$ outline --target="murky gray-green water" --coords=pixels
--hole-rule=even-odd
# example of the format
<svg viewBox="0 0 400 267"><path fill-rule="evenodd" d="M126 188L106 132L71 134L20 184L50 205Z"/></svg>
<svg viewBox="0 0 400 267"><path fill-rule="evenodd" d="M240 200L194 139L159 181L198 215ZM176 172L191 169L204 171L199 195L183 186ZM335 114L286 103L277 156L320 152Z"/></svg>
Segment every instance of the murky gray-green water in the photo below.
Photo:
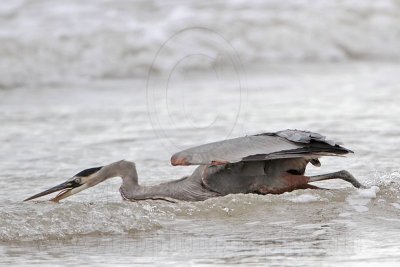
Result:
<svg viewBox="0 0 400 267"><path fill-rule="evenodd" d="M333 65L321 64L281 66L270 66L261 73L246 69L239 87L236 79L219 79L214 76L177 78L170 81L168 91L161 81L157 90L146 90L146 80L115 80L24 88L0 91L0 170L0 265L21 266L28 264L68 266L86 264L101 266L130 264L175 266L232 264L282 266L354 266L396 265L400 260L400 151L400 69L396 64L366 63ZM302 190L281 195L232 195L196 203L168 203L160 201L123 202L117 191L121 180L116 178L72 197L60 204L44 202L20 202L26 197L63 181L84 168L107 164L122 159L136 161L140 183L152 184L180 177L191 172L193 167L173 167L168 164L171 153L191 145L259 132L281 130L286 128L309 129L341 141L356 154L347 158L323 158L321 169L313 167L307 171L311 174L348 169L369 189L356 189L341 181L322 182L318 185L332 190Z"/></svg>

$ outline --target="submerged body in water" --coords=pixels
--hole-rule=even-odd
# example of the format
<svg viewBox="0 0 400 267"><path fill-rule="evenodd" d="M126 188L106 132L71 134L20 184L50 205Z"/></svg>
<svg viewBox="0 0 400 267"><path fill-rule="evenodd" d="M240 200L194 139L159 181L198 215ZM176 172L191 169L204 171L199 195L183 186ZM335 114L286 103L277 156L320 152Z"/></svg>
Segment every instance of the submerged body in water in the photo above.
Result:
<svg viewBox="0 0 400 267"><path fill-rule="evenodd" d="M152 186L139 186L135 164L128 161L119 161L106 166L93 168L82 171L63 183L26 199L31 200L61 190L59 194L51 200L56 202L100 183L111 177L121 177L123 181L120 191L121 195L124 199L133 201L149 199L159 199L166 200L173 199L187 201L201 201L213 197L240 193L279 194L297 189L317 189L319 188L308 183L332 179L342 179L351 183L358 188L363 186L346 170L327 174L314 176L304 176L306 167L310 163L319 167L320 163L318 157L328 155L332 156L344 155L352 152L317 133L294 130L287 130L274 133L266 133L227 140L207 144L182 151L173 155L171 159L172 165L201 165L189 176L181 179Z"/></svg>

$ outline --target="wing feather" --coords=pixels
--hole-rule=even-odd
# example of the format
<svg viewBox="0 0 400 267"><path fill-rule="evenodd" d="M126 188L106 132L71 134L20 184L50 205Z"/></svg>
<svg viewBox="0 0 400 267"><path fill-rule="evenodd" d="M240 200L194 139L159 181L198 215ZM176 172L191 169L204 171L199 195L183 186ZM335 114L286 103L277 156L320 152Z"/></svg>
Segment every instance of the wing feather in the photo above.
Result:
<svg viewBox="0 0 400 267"><path fill-rule="evenodd" d="M309 156L311 157L344 155L353 151L347 149L317 133L295 130L287 130L274 133L266 133L225 140L202 145L184 150L175 154L171 158L172 165L215 165L245 161L252 161L267 160L283 158L292 158Z"/></svg>

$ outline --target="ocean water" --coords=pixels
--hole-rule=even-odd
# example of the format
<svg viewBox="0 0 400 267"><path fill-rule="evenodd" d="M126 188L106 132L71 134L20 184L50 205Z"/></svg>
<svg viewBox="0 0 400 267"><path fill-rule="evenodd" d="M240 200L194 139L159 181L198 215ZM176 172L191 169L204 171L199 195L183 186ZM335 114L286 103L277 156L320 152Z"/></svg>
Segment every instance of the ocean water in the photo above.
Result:
<svg viewBox="0 0 400 267"><path fill-rule="evenodd" d="M223 80L218 87L212 77L191 77L189 82L176 82L165 95L165 86L151 91L138 89L147 85L141 81L111 81L62 87L28 88L0 91L1 149L0 242L1 263L5 265L41 264L65 266L88 263L103 266L112 264L169 265L208 265L221 264L317 266L326 265L395 265L400 259L400 215L400 171L398 165L400 132L399 115L399 66L391 64L347 64L321 65L270 66L267 73L246 75L246 86L234 91L235 79ZM189 146L241 135L288 128L309 129L341 141L356 154L347 158L322 158L322 168L311 167L308 174L314 174L347 169L366 185L368 189L356 189L342 181L327 181L317 184L331 190L301 190L281 195L232 195L195 203L169 203L161 201L123 202L118 191L121 180L116 178L76 195L59 204L43 201L21 202L24 198L63 181L82 169L106 164L122 159L136 161L140 184L153 184L188 175L194 167L171 167L168 160L172 153ZM169 109L163 110L166 102Z"/></svg>
<svg viewBox="0 0 400 267"><path fill-rule="evenodd" d="M123 265L210 266L223 264L253 266L396 266L400 260L400 173L399 161L400 127L400 49L400 6L398 1L255 1L251 6L245 1L189 1L185 3L156 1L73 1L18 0L0 2L0 266L71 266L87 264L98 266ZM25 198L62 182L83 169L99 166L123 159L136 162L140 184L151 185L188 175L195 167L171 167L169 157L179 150L204 143L251 134L288 129L314 130L342 143L356 153L347 157L321 158L322 168L310 167L306 173L312 175L347 169L364 185L367 189L357 189L342 181L335 180L315 183L330 190L300 190L280 195L230 195L201 202L170 203L161 201L124 202L119 194L120 178L114 178L56 204L48 202L46 196L39 201L21 202Z"/></svg>
<svg viewBox="0 0 400 267"><path fill-rule="evenodd" d="M271 0L258 0L250 2L243 0L190 1L130 0L102 0L94 1L64 0L55 2L50 0L16 0L0 2L0 87L12 87L30 84L111 78L142 78L147 76L150 65L159 72L169 72L172 65L186 57L187 68L197 72L211 69L210 65L223 63L220 54L235 48L245 66L263 65L272 62L345 62L354 60L393 61L398 62L400 58L400 3L396 0L365 1L345 0L291 0L287 1ZM160 57L153 62L154 56L161 47Z"/></svg>

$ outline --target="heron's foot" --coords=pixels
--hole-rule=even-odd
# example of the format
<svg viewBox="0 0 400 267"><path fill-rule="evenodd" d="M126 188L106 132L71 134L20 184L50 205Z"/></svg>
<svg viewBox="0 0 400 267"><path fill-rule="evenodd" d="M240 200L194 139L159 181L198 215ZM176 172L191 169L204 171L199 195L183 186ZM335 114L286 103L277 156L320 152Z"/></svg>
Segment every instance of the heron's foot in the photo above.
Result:
<svg viewBox="0 0 400 267"><path fill-rule="evenodd" d="M362 185L352 174L345 170L343 170L338 172L341 177L340 178L352 184L354 187L359 188L366 188L366 186Z"/></svg>
<svg viewBox="0 0 400 267"><path fill-rule="evenodd" d="M358 188L367 188L359 182L354 176L347 171L346 170L342 170L337 172L326 174L314 176L310 176L310 182L320 181L334 179L341 179L350 183L355 187Z"/></svg>

